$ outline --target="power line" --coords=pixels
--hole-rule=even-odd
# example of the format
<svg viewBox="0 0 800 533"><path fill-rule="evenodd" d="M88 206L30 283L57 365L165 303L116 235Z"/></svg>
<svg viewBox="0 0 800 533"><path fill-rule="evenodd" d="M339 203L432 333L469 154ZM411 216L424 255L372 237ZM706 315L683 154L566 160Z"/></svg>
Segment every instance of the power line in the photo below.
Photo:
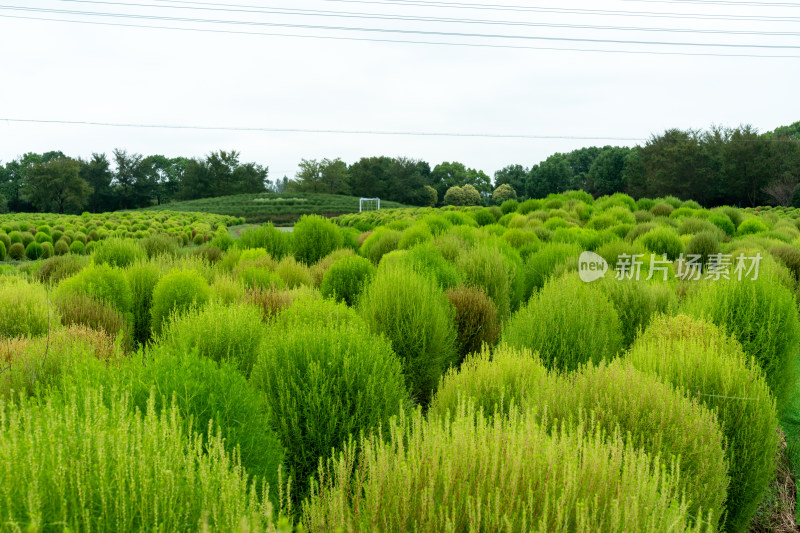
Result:
<svg viewBox="0 0 800 533"><path fill-rule="evenodd" d="M773 36L799 36L800 32L787 32L703 29L638 27L622 26L607 26L519 21L453 18L441 17L427 17L356 12L344 12L306 9L264 8L253 6L230 4L215 4L200 2L180 2L180 4L194 4L174 6L170 5L127 2L112 2L101 0L61 0L67 2L110 5L132 7L152 7L171 10L182 9L225 12L232 13L275 14L319 17L321 16L354 19L449 23L483 25L571 29L683 33Z"/></svg>
<svg viewBox="0 0 800 533"><path fill-rule="evenodd" d="M5 10L80 16L90 16L189 23L233 25L239 26L275 27L295 29L381 33L443 37L459 37L493 39L527 40L603 44L698 47L747 49L747 48L766 49L800 49L798 45L780 45L725 43L709 43L607 39L599 39L560 37L551 37L527 35L514 35L417 30L318 25L312 24L297 24L273 22L200 19L185 17L169 17L153 15L66 10L18 6L0 5L0 10Z"/></svg>
<svg viewBox="0 0 800 533"><path fill-rule="evenodd" d="M209 33L315 39L361 42L370 42L390 44L410 44L478 48L553 51L603 53L641 55L654 55L696 57L779 59L800 59L800 55L788 55L741 53L684 52L655 51L651 50L626 50L533 46L481 43L387 39L325 35L294 34L263 32L253 32L237 30L223 30L207 28L190 28L184 27L131 24L97 21L87 21L15 15L0 14L0 18L5 18L103 26L182 31Z"/></svg>
<svg viewBox="0 0 800 533"><path fill-rule="evenodd" d="M430 132L418 131L355 130L329 129L253 127L219 126L178 125L172 124L144 124L89 121L51 120L37 119L0 118L0 122L92 126L132 128L219 131L282 133L343 134L362 135L403 136L448 137L463 137L511 139L570 140L590 140L641 141L645 138L589 136L569 136L499 133Z"/></svg>
<svg viewBox="0 0 800 533"><path fill-rule="evenodd" d="M321 0L327 2L386 5L409 6L432 8L465 9L472 10L508 11L517 12L554 12L559 10L577 12L600 14L606 14L605 10L566 9L560 8L547 8L519 5L492 4L457 2L414 0ZM619 14L627 13L629 14L638 13L634 16L669 15L681 18L682 14L674 13L668 14L662 13L617 11L612 13ZM706 17L706 14L693 14L685 16L692 17ZM642 0L655 2L657 0Z"/></svg>
<svg viewBox="0 0 800 533"><path fill-rule="evenodd" d="M800 7L800 3L765 2L747 1L719 0L624 0L622 1L652 3L668 3L687 4L710 5L741 6L764 7L773 7L796 8Z"/></svg>

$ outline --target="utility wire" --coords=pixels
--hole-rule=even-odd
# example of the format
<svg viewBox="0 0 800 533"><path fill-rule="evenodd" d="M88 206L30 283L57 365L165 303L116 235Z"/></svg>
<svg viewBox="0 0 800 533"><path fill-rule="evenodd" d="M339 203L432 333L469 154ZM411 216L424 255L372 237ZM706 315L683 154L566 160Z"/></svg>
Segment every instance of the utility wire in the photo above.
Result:
<svg viewBox="0 0 800 533"><path fill-rule="evenodd" d="M273 27L312 30L399 34L404 35L416 35L440 37L463 37L488 39L525 40L601 44L641 45L650 46L674 46L746 49L750 48L796 50L800 49L799 45L777 45L730 43L712 43L603 39L534 36L530 35L514 35L444 31L376 28L283 23L275 22L198 19L186 17L170 17L153 15L66 10L7 5L0 5L0 10L5 10L78 16L90 16L170 22L231 25L240 26Z"/></svg>
<svg viewBox="0 0 800 533"><path fill-rule="evenodd" d="M653 32L743 35L772 36L800 36L800 32L703 29L614 26L606 26L537 22L500 20L488 20L411 16L356 12L345 12L303 9L269 8L261 8L257 6L235 6L231 4L212 4L189 2L180 2L184 4L203 4L199 6L182 5L176 6L160 4L123 2L113 2L101 0L61 0L67 2L110 5L132 7L152 7L171 10L180 9L211 11L230 13L271 14L358 19L467 24L505 26L547 28Z"/></svg>
<svg viewBox="0 0 800 533"><path fill-rule="evenodd" d="M712 17L716 15L696 14L664 13L615 11L560 8L548 8L519 5L511 5L437 1L413 0L321 0L328 2L364 4L392 5L405 7L412 6L418 7L499 11L526 12L577 12L599 14L627 14L633 16L657 16L661 15L680 18L687 17Z"/></svg>
<svg viewBox="0 0 800 533"><path fill-rule="evenodd" d="M512 138L519 139L589 140L638 141L643 141L645 138L621 137L536 135L532 134L492 133L401 131L324 129L296 128L248 127L224 126L208 126L190 125L126 123L91 121L50 120L38 119L0 118L0 122L94 126L129 128L167 129L186 130L221 131L284 133L355 134L359 135L457 137L493 138L504 139Z"/></svg>
<svg viewBox="0 0 800 533"><path fill-rule="evenodd" d="M103 26L182 31L209 33L300 38L363 42L371 42L391 44L408 44L500 49L582 52L645 55L713 57L773 59L800 59L800 55L776 54L732 53L695 52L678 52L643 50L626 50L533 46L481 43L385 39L361 37L276 33L264 32L253 32L237 30L221 30L217 29L118 23L98 21L87 21L15 15L8 15L0 13L0 18L6 18Z"/></svg>
<svg viewBox="0 0 800 533"><path fill-rule="evenodd" d="M624 0L622 1L652 3L669 3L686 4L709 5L739 6L768 7L797 8L800 7L800 3L765 2L747 1L717 0Z"/></svg>

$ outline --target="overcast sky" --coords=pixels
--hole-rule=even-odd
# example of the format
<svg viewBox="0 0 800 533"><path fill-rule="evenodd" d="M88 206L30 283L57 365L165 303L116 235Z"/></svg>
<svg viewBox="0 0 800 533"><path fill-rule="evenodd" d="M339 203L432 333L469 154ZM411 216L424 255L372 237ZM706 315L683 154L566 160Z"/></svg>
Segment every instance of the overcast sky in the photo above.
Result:
<svg viewBox="0 0 800 533"><path fill-rule="evenodd" d="M94 1L7 0L0 5L0 118L183 126L405 132L447 132L465 134L594 137L598 140L190 130L31 123L0 121L0 162L26 153L59 150L75 157L121 148L146 155L201 156L218 149L241 151L242 159L270 166L270 179L293 175L301 158L340 157L349 163L369 155L420 157L432 164L455 160L490 173L509 164L533 165L552 153L592 145L631 145L650 136L667 128L691 128L748 123L763 131L800 120L800 3L694 0L651 1L401 0L205 0L201 2L154 0ZM509 47L569 48L693 54L751 54L757 58L551 50ZM373 39L479 44L493 47L377 42ZM512 35L516 38L466 36L462 34ZM698 44L738 45L712 48ZM679 42L693 45L642 44Z"/></svg>

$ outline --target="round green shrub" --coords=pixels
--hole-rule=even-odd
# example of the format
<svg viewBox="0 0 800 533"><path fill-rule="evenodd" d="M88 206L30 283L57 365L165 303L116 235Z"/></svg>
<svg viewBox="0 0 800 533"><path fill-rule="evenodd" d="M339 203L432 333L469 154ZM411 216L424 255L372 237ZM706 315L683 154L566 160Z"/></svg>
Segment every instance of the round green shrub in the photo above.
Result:
<svg viewBox="0 0 800 533"><path fill-rule="evenodd" d="M8 250L12 244L10 239L7 234L0 232L0 241L4 246L4 250Z"/></svg>
<svg viewBox="0 0 800 533"><path fill-rule="evenodd" d="M744 355L740 345L718 328L703 321L681 315L673 318L658 317L635 343L627 357L636 368L655 375L683 390L685 395L698 401L716 413L723 430L731 480L726 504L727 514L725 530L733 532L747 531L752 516L761 501L764 491L773 478L775 457L778 449L777 422L774 399L760 369Z"/></svg>
<svg viewBox="0 0 800 533"><path fill-rule="evenodd" d="M392 342L392 347L404 363L404 373L412 396L421 403L427 403L440 377L447 367L457 361L457 353L455 347L456 333L452 319L453 312L446 297L435 281L404 265L388 265L379 270L375 278L366 288L359 301L358 311L373 332L384 335Z"/></svg>
<svg viewBox="0 0 800 533"><path fill-rule="evenodd" d="M198 354L195 348L180 351L170 347L156 347L141 355L134 356L119 367L109 367L106 372L108 383L118 383L121 389L130 391L132 405L145 412L153 388L156 392L154 406L156 412L167 411L173 403L187 422L191 416L194 429L208 438L209 424L212 420L225 439L225 448L231 453L238 446L242 464L250 474L268 482L274 499L278 491L278 470L283 461L284 450L272 428L269 409L262 394L250 384L234 365L225 363L219 364Z"/></svg>
<svg viewBox="0 0 800 533"><path fill-rule="evenodd" d="M537 252L529 255L525 263L525 290L523 300L527 300L534 291L542 288L547 280L559 266L570 260L576 260L582 251L579 245L572 243L546 243L541 246Z"/></svg>
<svg viewBox="0 0 800 533"><path fill-rule="evenodd" d="M131 314L133 297L131 288L123 272L107 265L92 265L81 270L74 276L60 281L55 294L57 298L72 293L80 293L109 304L115 309L124 315Z"/></svg>
<svg viewBox="0 0 800 533"><path fill-rule="evenodd" d="M235 530L248 518L257 528L265 527L266 518L261 519L268 503L256 494L237 459L231 457L224 448L223 437L214 434L206 441L187 432L176 406L157 415L149 405L145 414L131 408L127 395L121 394L105 403L100 392L71 390L52 402L34 398L12 403L0 402L0 498L9 505L0 506L0 521L13 529L37 529L37 525L54 524L71 531L114 529L130 531L149 530L195 531L203 521L212 530Z"/></svg>
<svg viewBox="0 0 800 533"><path fill-rule="evenodd" d="M273 426L287 451L286 461L300 495L304 495L311 475L316 471L319 458L328 456L333 448L345 444L349 436L386 424L390 416L399 412L408 402L408 394L404 385L401 362L393 352L388 342L382 338L368 333L364 327L351 324L307 324L289 328L278 322L267 335L272 340L264 345L251 376L251 382L265 394L272 413Z"/></svg>
<svg viewBox="0 0 800 533"><path fill-rule="evenodd" d="M176 314L172 320L163 325L162 332L159 338L159 344L168 348L175 353L186 353L194 351L199 355L220 362L225 362L237 367L245 376L249 375L261 347L265 338L261 310L254 306L237 304L230 306L212 301L203 307L191 308L180 314Z"/></svg>
<svg viewBox="0 0 800 533"><path fill-rule="evenodd" d="M42 257L44 252L41 244L35 241L30 242L25 249L25 255L28 259L32 260L36 260Z"/></svg>
<svg viewBox="0 0 800 533"><path fill-rule="evenodd" d="M627 348L632 344L638 333L647 327L652 317L658 314L669 314L678 307L678 299L672 287L666 283L629 280L618 280L613 277L607 277L597 285L612 303L620 319L623 337L623 347Z"/></svg>
<svg viewBox="0 0 800 533"><path fill-rule="evenodd" d="M573 370L583 364L612 358L624 347L620 320L617 312L604 294L598 289L581 281L575 274L552 280L509 320L503 331L502 340L513 347L538 351L547 367L566 371Z"/></svg>
<svg viewBox="0 0 800 533"><path fill-rule="evenodd" d="M7 252L9 257L14 260L18 261L22 260L25 256L25 248L23 244L19 242L16 242L11 245Z"/></svg>
<svg viewBox="0 0 800 533"><path fill-rule="evenodd" d="M455 266L444 257L439 249L433 243L423 243L408 250L398 261L414 269L421 274L426 275L434 279L441 288L445 289L456 286L461 283L461 275ZM388 261L382 261L381 266L382 268Z"/></svg>
<svg viewBox="0 0 800 533"><path fill-rule="evenodd" d="M158 233L149 236L140 241L140 245L144 250L148 258L152 258L160 256L173 256L177 255L178 248L178 244L172 236L162 233Z"/></svg>
<svg viewBox="0 0 800 533"><path fill-rule="evenodd" d="M329 220L317 215L304 215L293 228L294 253L295 258L308 264L312 264L343 245L343 237L338 227Z"/></svg>
<svg viewBox="0 0 800 533"><path fill-rule="evenodd" d="M6 254L6 247L4 243L2 242L0 242L0 261L1 261L5 260Z"/></svg>
<svg viewBox="0 0 800 533"><path fill-rule="evenodd" d="M27 231L23 231L20 235L21 237L21 241L24 246L27 247L30 243L35 241L35 237L31 233Z"/></svg>
<svg viewBox="0 0 800 533"><path fill-rule="evenodd" d="M42 259L47 259L53 256L54 254L53 248L52 244L48 242L45 242L41 244L42 248Z"/></svg>
<svg viewBox="0 0 800 533"><path fill-rule="evenodd" d="M457 333L456 348L462 360L467 354L481 350L482 345L494 346L499 337L501 324L496 306L492 300L481 287L466 287L462 286L447 290L446 295L455 312L454 319Z"/></svg>
<svg viewBox="0 0 800 533"><path fill-rule="evenodd" d="M265 249L270 256L280 259L291 252L291 234L277 228L271 223L266 223L259 227L245 230L236 242L237 246L242 249L261 248Z"/></svg>
<svg viewBox="0 0 800 533"><path fill-rule="evenodd" d="M345 453L332 457L320 471L315 497L304 509L303 522L309 530L370 530L378 522L386 531L525 531L538 528L549 531L700 531L713 527L702 517L696 520L683 497L679 477L667 474L660 459L624 441L618 432L609 438L601 431L561 428L551 432L529 413L512 412L508 418L498 417L488 421L465 405L447 425L436 419L424 419L420 411L391 421L385 437L363 436Z"/></svg>
<svg viewBox="0 0 800 533"><path fill-rule="evenodd" d="M380 227L369 235L360 247L360 253L377 265L385 254L397 249L402 235L401 231L392 230L384 227Z"/></svg>
<svg viewBox="0 0 800 533"><path fill-rule="evenodd" d="M326 298L334 298L339 301L343 301L353 307L366 284L375 276L376 270L371 261L365 258L357 256L344 256L333 263L323 276L320 288L322 295Z"/></svg>
<svg viewBox="0 0 800 533"><path fill-rule="evenodd" d="M151 310L151 329L154 334L159 334L167 321L188 310L193 306L204 306L210 298L210 288L207 282L200 273L194 270L175 270L162 277L156 284L153 290Z"/></svg>
<svg viewBox="0 0 800 533"><path fill-rule="evenodd" d="M793 377L796 370L797 348L800 343L800 323L793 293L762 271L757 279L738 279L732 275L730 280L707 281L689 295L681 310L688 315L705 319L725 329L739 341L747 354L755 359L764 372L768 383L776 397L779 408L787 404L793 394Z"/></svg>
<svg viewBox="0 0 800 533"><path fill-rule="evenodd" d="M21 336L33 337L45 334L51 326L58 324L59 319L49 299L45 288L38 284L32 284L22 278L14 276L0 276L0 337L11 338Z"/></svg>
<svg viewBox="0 0 800 533"><path fill-rule="evenodd" d="M62 239L55 242L54 249L55 254L59 256L68 254L70 250L69 251L69 246L65 240Z"/></svg>
<svg viewBox="0 0 800 533"><path fill-rule="evenodd" d="M199 246L204 244L205 242L205 237L203 234L199 233L195 235L192 241L195 245Z"/></svg>
<svg viewBox="0 0 800 533"><path fill-rule="evenodd" d="M511 213L516 212L519 206L519 202L514 199L504 200L500 206L500 208L503 214L507 214Z"/></svg>
<svg viewBox="0 0 800 533"><path fill-rule="evenodd" d="M69 246L69 250L71 254L79 255L83 255L85 246L82 242L76 240Z"/></svg>
<svg viewBox="0 0 800 533"><path fill-rule="evenodd" d="M497 219L495 217L488 209L484 208L470 213L473 218L478 224L480 226L484 226L496 223Z"/></svg>
<svg viewBox="0 0 800 533"><path fill-rule="evenodd" d="M667 203L658 203L650 208L650 212L655 216L660 216L667 217L671 214L675 207Z"/></svg>
<svg viewBox="0 0 800 533"><path fill-rule="evenodd" d="M515 265L506 259L498 249L490 246L481 244L463 252L456 261L456 266L461 274L464 285L483 288L487 296L491 298L496 306L499 320L503 321L512 311L512 287L516 274L517 276Z"/></svg>
<svg viewBox="0 0 800 533"><path fill-rule="evenodd" d="M242 268L237 268L237 277L246 287L254 289L280 289L285 288L286 284L279 275L275 272L259 266L245 266Z"/></svg>
<svg viewBox="0 0 800 533"><path fill-rule="evenodd" d="M686 257L696 256L700 256L700 262L704 265L709 262L709 257L715 254L719 254L721 249L717 235L712 232L704 231L694 235L686 245L685 250Z"/></svg>
<svg viewBox="0 0 800 533"><path fill-rule="evenodd" d="M684 245L677 233L671 229L663 227L659 227L646 233L638 239L648 250L656 254L666 254L668 259L673 260L677 259L684 250Z"/></svg>
<svg viewBox="0 0 800 533"><path fill-rule="evenodd" d="M295 288L301 286L313 286L313 278L310 269L302 263L297 262L292 256L285 256L275 267L275 272L281 278L288 288Z"/></svg>
<svg viewBox="0 0 800 533"><path fill-rule="evenodd" d="M35 276L37 280L43 283L57 283L76 274L81 270L87 266L88 262L86 258L68 255L66 256L55 256L43 261Z"/></svg>
<svg viewBox="0 0 800 533"><path fill-rule="evenodd" d="M737 230L737 235L742 236L755 234L769 231L768 226L758 218L752 217L742 221Z"/></svg>
<svg viewBox="0 0 800 533"><path fill-rule="evenodd" d="M11 244L18 243L22 243L22 236L20 232L18 231L13 231L8 234L9 238Z"/></svg>
<svg viewBox="0 0 800 533"><path fill-rule="evenodd" d="M56 295L54 303L61 318L61 324L68 327L81 326L106 334L110 338L119 340L123 349L127 350L131 345L129 316L124 315L107 302L98 299L82 292L63 292Z"/></svg>
<svg viewBox="0 0 800 533"><path fill-rule="evenodd" d="M685 491L693 515L710 513L715 525L722 513L728 484L727 468L722 444L723 436L715 414L682 395L681 391L633 368L630 363L617 361L583 367L577 372L561 376L547 371L536 354L500 345L491 356L488 350L470 356L457 372L454 368L444 377L430 408L428 418L457 414L460 402L469 401L487 416L507 415L513 407L536 408L543 424L552 428L562 424L572 427L583 425L586 431L603 430L609 436L617 430L629 437L629 441L653 456L660 455L669 468L679 466L680 483Z"/></svg>
<svg viewBox="0 0 800 533"><path fill-rule="evenodd" d="M417 224L402 232L402 234L398 242L398 249L408 249L420 243L430 241L433 237L432 232L426 224Z"/></svg>
<svg viewBox="0 0 800 533"><path fill-rule="evenodd" d="M800 279L800 247L789 245L781 245L769 248L769 253L789 270L797 281Z"/></svg>
<svg viewBox="0 0 800 533"><path fill-rule="evenodd" d="M52 243L52 239L49 234L43 233L40 232L35 235L35 242L40 243L46 243L44 242Z"/></svg>
<svg viewBox="0 0 800 533"><path fill-rule="evenodd" d="M147 254L137 241L125 239L111 238L103 241L101 245L94 251L93 258L94 262L98 264L107 264L111 266L121 267L125 267L135 262L146 258Z"/></svg>

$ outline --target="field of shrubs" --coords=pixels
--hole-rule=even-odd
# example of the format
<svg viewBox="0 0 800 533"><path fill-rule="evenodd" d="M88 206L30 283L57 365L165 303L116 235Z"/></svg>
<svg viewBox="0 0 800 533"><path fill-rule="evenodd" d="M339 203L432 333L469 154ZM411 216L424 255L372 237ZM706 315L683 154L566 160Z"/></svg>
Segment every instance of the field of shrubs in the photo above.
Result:
<svg viewBox="0 0 800 533"><path fill-rule="evenodd" d="M799 344L800 209L708 209L672 197L637 200L621 194L596 199L580 191L482 208L380 210L332 219L305 215L288 234L268 225L247 229L235 240L227 230L237 219L190 213L116 213L76 216L0 215L0 242L13 260L0 267L0 529L11 531L645 531L787 531L795 527L794 478L800 467ZM582 253L589 251L609 264L607 275L589 284L581 279ZM759 258L744 276L736 276L740 258ZM640 259L641 277L626 267Z"/></svg>

